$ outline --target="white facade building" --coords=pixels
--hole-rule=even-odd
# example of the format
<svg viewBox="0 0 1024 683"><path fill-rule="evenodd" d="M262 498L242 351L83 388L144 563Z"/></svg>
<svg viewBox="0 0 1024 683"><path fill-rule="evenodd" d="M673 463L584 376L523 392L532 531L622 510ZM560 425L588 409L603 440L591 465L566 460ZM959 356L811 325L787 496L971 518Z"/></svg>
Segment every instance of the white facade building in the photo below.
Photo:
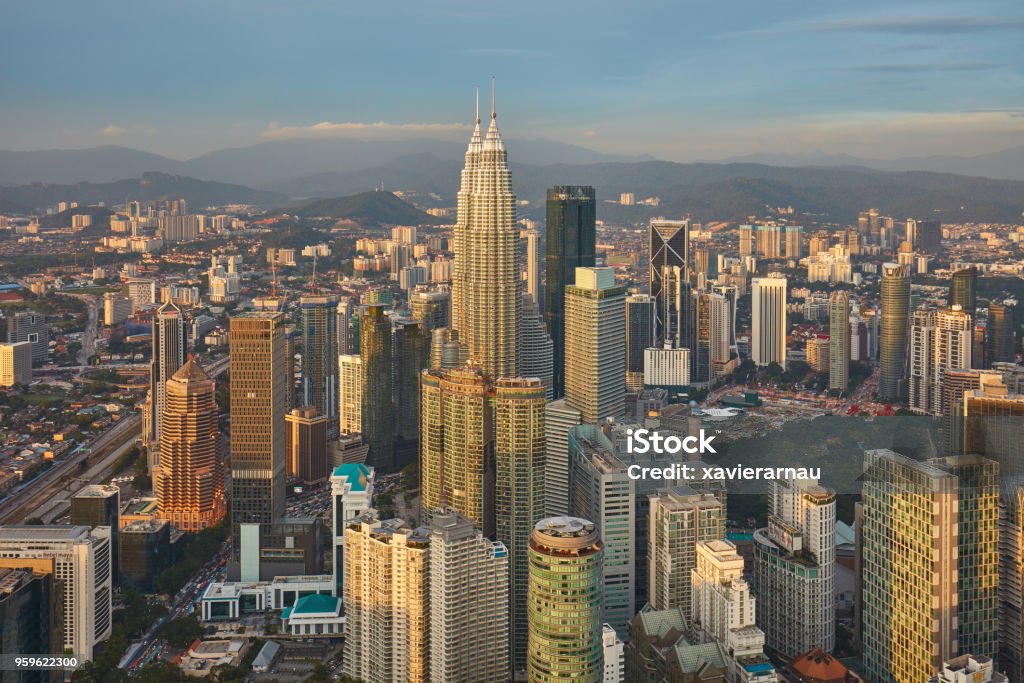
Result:
<svg viewBox="0 0 1024 683"><path fill-rule="evenodd" d="M787 282L784 276L771 276L764 278L752 278L752 316L751 357L757 366L764 367L774 362L785 368L787 355L786 338L787 331L786 294Z"/></svg>

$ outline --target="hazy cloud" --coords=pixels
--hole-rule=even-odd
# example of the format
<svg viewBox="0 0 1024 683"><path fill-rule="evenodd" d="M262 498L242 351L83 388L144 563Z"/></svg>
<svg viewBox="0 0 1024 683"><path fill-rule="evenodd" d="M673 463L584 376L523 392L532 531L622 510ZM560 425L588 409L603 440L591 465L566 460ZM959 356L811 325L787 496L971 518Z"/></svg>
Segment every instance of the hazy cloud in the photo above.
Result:
<svg viewBox="0 0 1024 683"><path fill-rule="evenodd" d="M467 125L462 123L403 123L399 124L383 122L330 122L326 121L306 126L282 126L275 122L271 123L261 135L262 139L277 139L317 137L383 135L398 137L411 134L463 132L467 131Z"/></svg>
<svg viewBox="0 0 1024 683"><path fill-rule="evenodd" d="M151 135L157 133L157 129L145 126L135 125L127 127L115 124L109 124L97 132L99 136L107 138L118 138L133 135Z"/></svg>
<svg viewBox="0 0 1024 683"><path fill-rule="evenodd" d="M1024 19L1013 17L985 16L905 16L895 17L853 18L810 22L798 25L802 30L817 31L843 31L915 34L957 34L996 31L1015 31L1024 29Z"/></svg>
<svg viewBox="0 0 1024 683"><path fill-rule="evenodd" d="M99 131L100 136L113 138L115 137L119 137L127 133L127 129L123 127L114 124L110 124Z"/></svg>
<svg viewBox="0 0 1024 683"><path fill-rule="evenodd" d="M960 63L916 64L875 64L840 67L841 70L877 73L912 73L935 72L963 72L992 70L1005 66L1004 64L985 62L962 62Z"/></svg>
<svg viewBox="0 0 1024 683"><path fill-rule="evenodd" d="M521 48L497 48L471 48L458 51L460 54L472 56L485 56L523 58L541 58L551 56L551 53L547 51Z"/></svg>

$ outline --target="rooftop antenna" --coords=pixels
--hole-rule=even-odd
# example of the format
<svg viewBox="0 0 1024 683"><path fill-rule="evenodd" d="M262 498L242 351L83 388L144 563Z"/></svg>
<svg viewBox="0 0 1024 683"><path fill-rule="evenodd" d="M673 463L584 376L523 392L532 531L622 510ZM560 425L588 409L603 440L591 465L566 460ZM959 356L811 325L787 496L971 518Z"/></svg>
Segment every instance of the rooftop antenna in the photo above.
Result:
<svg viewBox="0 0 1024 683"><path fill-rule="evenodd" d="M475 121L478 126L481 121L480 117L479 98L479 86L476 89L476 114Z"/></svg>
<svg viewBox="0 0 1024 683"><path fill-rule="evenodd" d="M495 78L496 77L492 76L492 89L491 106L492 104L491 111L491 117L492 121L496 119L495 98Z"/></svg>

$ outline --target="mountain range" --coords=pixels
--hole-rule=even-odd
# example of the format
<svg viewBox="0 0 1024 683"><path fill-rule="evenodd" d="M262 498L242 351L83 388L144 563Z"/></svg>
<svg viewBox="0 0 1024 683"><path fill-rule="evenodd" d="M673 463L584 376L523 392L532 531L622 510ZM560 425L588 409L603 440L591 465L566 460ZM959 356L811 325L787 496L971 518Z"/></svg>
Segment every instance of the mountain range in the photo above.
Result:
<svg viewBox="0 0 1024 683"><path fill-rule="evenodd" d="M854 221L857 213L871 206L896 217L936 217L946 221L1020 222L1024 203L1024 147L976 157L932 157L884 162L908 167L958 165L979 174L1003 164L1003 175L1017 175L1020 179L957 175L948 172L869 168L871 161L849 157L750 157L747 161L683 163L605 155L581 147L546 141L508 141L515 193L524 202L520 214L543 219L546 188L561 184L595 185L599 199L598 218L615 223L640 223L654 216L692 215L697 220L741 220L774 207L793 206L803 214L816 214L838 221ZM438 140L376 142L334 138L321 140L282 140L210 153L184 162L127 148L110 146L86 150L0 153L0 206L39 210L60 201L119 203L130 197L143 200L180 195L198 207L239 203L338 217L359 207L311 203L303 207L293 201L314 198L349 197L377 188L404 191L418 209L454 205L465 145ZM374 207L366 219L381 222L409 222L417 216L383 205ZM633 192L637 198L658 197L661 205L622 206L616 202L621 192Z"/></svg>

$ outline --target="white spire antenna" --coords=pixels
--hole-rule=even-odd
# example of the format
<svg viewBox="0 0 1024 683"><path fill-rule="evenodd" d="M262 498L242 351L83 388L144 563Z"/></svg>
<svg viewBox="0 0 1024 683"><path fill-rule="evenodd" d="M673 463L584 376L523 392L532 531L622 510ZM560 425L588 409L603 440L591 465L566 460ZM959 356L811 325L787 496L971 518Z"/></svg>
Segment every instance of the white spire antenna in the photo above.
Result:
<svg viewBox="0 0 1024 683"><path fill-rule="evenodd" d="M478 127L481 121L480 117L479 98L479 86L476 89L476 112L475 121Z"/></svg>
<svg viewBox="0 0 1024 683"><path fill-rule="evenodd" d="M496 119L495 98L495 78L496 77L492 76L492 80L491 115L492 120Z"/></svg>

